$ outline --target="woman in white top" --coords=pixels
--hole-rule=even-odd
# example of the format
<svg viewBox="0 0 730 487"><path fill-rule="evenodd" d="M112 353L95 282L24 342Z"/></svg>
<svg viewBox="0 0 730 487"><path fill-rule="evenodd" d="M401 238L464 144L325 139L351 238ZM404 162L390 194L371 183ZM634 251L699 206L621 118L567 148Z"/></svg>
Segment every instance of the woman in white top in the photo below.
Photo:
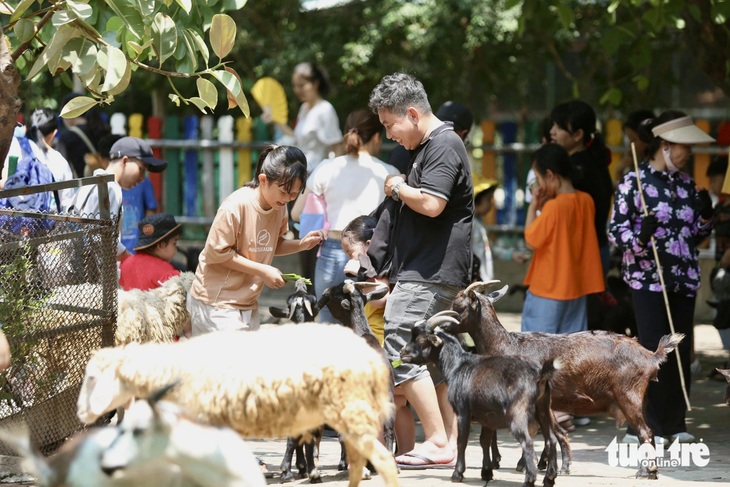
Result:
<svg viewBox="0 0 730 487"><path fill-rule="evenodd" d="M56 182L65 181L74 179L73 173L69 163L62 155L51 146L58 129L58 121L56 113L52 110L44 107L35 109L30 115L28 120L29 126L27 135L31 142L31 146L36 157L48 167L53 175ZM75 194L75 189L65 189L59 191L61 206L60 211L65 211L73 201Z"/></svg>
<svg viewBox="0 0 730 487"><path fill-rule="evenodd" d="M331 103L323 98L329 93L330 86L327 74L323 68L312 63L304 62L295 66L292 76L292 86L295 94L301 102L294 129L282 124L277 124L281 131L287 135L294 136L295 140L294 144L303 151L307 159L307 165L308 173L312 173L320 162L329 157L331 152L337 152L342 139L342 135L337 114Z"/></svg>
<svg viewBox="0 0 730 487"><path fill-rule="evenodd" d="M305 192L298 199L291 216L298 221L307 194L311 192L324 197L326 208L326 218L330 225L327 239L322 245L319 256L316 261L314 287L318 298L326 288L339 283L345 279L344 268L348 258L343 250L340 242L342 231L352 220L362 215L371 213L384 199L384 181L389 174L400 174L397 169L377 158L382 142L382 128L377 115L365 109L358 109L351 113L346 120L343 142L345 155L333 159L322 161L308 179ZM328 309L319 311L319 321L330 322L334 320Z"/></svg>

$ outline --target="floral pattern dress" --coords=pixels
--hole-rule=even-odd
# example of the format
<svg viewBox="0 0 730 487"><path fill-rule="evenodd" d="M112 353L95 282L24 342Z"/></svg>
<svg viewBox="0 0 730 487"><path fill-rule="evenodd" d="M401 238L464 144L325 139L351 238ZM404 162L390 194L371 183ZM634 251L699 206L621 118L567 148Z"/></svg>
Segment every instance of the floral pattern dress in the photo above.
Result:
<svg viewBox="0 0 730 487"><path fill-rule="evenodd" d="M644 198L649 212L656 215L659 225L654 237L667 291L687 296L695 296L700 286L699 252L697 246L711 234L713 220L702 223L698 210L698 197L695 183L689 175L683 172L656 171L646 160L639 168ZM622 265L623 280L633 289L662 292L651 241L645 245L639 240L643 210L635 171L630 171L623 178L616 191L611 220L609 226L609 239L623 252Z"/></svg>

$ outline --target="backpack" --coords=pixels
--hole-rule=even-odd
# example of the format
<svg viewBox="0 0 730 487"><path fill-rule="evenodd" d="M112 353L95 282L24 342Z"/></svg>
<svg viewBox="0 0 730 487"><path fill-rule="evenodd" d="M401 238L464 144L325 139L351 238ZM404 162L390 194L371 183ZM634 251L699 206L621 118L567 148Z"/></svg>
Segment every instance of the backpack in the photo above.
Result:
<svg viewBox="0 0 730 487"><path fill-rule="evenodd" d="M22 156L18 162L16 172L7 179L4 186L6 190L51 183L55 181L51 170L36 157L27 137L17 137L22 150ZM60 200L56 191L52 193L47 191L23 195L19 195L6 198L0 198L0 207L23 211L30 211L42 213L50 213L52 209L52 204L55 198L55 210L60 209ZM55 225L55 221L35 218L6 215L0 215L0 227L12 233L32 237L46 235Z"/></svg>

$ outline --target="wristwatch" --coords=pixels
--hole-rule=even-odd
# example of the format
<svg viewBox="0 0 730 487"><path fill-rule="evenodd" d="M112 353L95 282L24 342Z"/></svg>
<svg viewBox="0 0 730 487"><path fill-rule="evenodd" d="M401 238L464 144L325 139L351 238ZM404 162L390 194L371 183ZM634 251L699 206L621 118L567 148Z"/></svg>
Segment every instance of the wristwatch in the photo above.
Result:
<svg viewBox="0 0 730 487"><path fill-rule="evenodd" d="M391 196L395 201L400 201L399 192L400 186L406 183L403 181L401 181L393 187L392 191Z"/></svg>

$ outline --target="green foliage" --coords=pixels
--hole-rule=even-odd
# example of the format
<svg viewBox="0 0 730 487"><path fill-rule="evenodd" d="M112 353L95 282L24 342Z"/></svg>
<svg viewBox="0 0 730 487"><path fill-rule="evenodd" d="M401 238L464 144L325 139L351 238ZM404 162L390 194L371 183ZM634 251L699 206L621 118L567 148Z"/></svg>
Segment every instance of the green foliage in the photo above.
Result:
<svg viewBox="0 0 730 487"><path fill-rule="evenodd" d="M46 72L53 76L69 72L77 75L91 95L62 110L62 116L75 116L96 105L110 104L128 88L136 71L145 70L167 78L173 92L170 97L175 104L191 104L204 112L214 110L219 102L218 91L210 85L216 83L223 85L236 106L248 117L249 111L239 76L226 58L235 44L237 27L235 21L224 12L243 8L246 0L200 0L167 0L147 1L125 0L64 0L53 3L31 0L5 3L11 14L2 14L4 31L11 44L18 67L28 80ZM177 88L177 81L188 79L196 80L197 94L184 96ZM205 35L218 59L212 64Z"/></svg>
<svg viewBox="0 0 730 487"><path fill-rule="evenodd" d="M4 254L5 260L0 266L0 281L2 285L0 289L0 323L2 323L2 331L7 337L11 346L11 352L14 362L22 362L36 343L28 340L18 340L18 338L35 331L38 320L35 319L47 298L39 294L38 287L33 285L34 273L34 262L31 247L21 246L14 254L11 261L9 253Z"/></svg>

